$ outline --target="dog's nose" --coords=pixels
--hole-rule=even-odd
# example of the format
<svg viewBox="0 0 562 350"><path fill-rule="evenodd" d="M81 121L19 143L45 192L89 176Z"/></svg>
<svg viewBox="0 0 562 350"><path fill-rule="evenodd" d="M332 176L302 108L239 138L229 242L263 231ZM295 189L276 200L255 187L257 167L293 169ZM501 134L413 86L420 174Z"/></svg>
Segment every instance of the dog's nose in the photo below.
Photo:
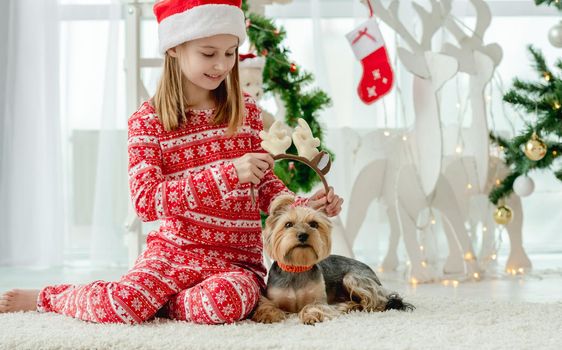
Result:
<svg viewBox="0 0 562 350"><path fill-rule="evenodd" d="M297 235L297 239L302 243L306 242L309 236L309 234L307 233L302 232Z"/></svg>

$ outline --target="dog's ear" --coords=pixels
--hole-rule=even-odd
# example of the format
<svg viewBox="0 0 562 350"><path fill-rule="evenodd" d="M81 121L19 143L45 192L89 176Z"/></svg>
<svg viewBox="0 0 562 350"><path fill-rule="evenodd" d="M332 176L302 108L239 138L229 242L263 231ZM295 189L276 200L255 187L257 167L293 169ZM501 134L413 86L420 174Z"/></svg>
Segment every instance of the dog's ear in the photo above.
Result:
<svg viewBox="0 0 562 350"><path fill-rule="evenodd" d="M277 215L295 202L295 198L293 195L287 194L283 194L278 196L271 202L269 209L269 214L270 218L271 216L276 217Z"/></svg>

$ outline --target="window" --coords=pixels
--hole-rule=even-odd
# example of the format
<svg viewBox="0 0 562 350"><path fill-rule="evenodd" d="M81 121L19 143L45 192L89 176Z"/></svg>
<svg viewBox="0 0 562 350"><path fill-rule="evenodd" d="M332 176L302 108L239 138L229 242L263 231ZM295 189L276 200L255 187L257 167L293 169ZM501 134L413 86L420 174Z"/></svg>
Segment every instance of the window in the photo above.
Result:
<svg viewBox="0 0 562 350"><path fill-rule="evenodd" d="M93 187L96 179L91 169L96 169L97 147L96 131L104 128L104 121L110 120L112 128L124 131L126 127L126 91L124 75L125 21L121 19L114 33L115 23L110 21L116 2L111 0L60 0L60 46L61 110L63 115L66 145L66 163L73 185L69 195L73 211L67 243L71 254L86 251L89 243L88 226L91 222ZM400 103L402 97L393 92L382 102L367 107L359 102L355 92L362 73L361 64L354 57L345 36L367 16L367 9L357 1L341 0L294 0L290 4L269 6L265 14L278 19L277 23L287 30L287 38L284 45L290 49L292 59L304 69L314 73L318 86L327 92L333 100L333 106L322 113L322 122L330 129L349 127L362 132L381 127L397 129L404 128L412 124L411 106L405 106L406 114L402 114ZM492 104L489 115L489 126L510 131L523 125L517 113L501 103L501 89L506 90L510 85L513 77L533 78L525 46L530 43L543 50L551 64L561 51L552 47L547 40L547 32L559 19L559 14L551 8L535 6L532 1L487 1L493 13L491 27L486 31L485 43L499 42L503 50L503 58L491 87L486 91ZM546 220L552 212L544 209L560 206L560 185L547 174L534 174L538 193L525 201L526 227L535 227L537 234L525 233L524 240L529 250L562 250L562 242L552 245L559 220ZM441 95L442 100L452 101L443 105L443 122L447 125L460 123L466 126L470 121L470 109L460 113L456 107L466 105L467 76L460 76L447 83ZM154 20L146 17L141 24L143 57L157 57L157 26ZM453 14L471 27L475 21L470 1L453 1ZM157 67L142 70L142 77L150 94L154 92L160 71ZM393 63L396 43L394 32L382 23L381 28ZM105 98L113 98L116 102L114 115L107 116L101 103ZM114 79L116 96L108 96L105 79ZM409 75L400 64L395 64L397 77L405 78ZM409 87L405 85L402 93L409 94ZM121 16L127 16L126 4ZM442 40L439 33L434 40ZM382 250L387 245L378 243ZM107 72L117 72L115 77Z"/></svg>

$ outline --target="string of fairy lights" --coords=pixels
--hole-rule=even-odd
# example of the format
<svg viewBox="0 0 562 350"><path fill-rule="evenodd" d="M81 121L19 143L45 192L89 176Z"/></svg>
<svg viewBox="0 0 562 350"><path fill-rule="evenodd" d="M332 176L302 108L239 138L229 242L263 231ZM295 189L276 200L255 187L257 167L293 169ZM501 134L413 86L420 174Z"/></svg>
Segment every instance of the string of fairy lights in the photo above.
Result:
<svg viewBox="0 0 562 350"><path fill-rule="evenodd" d="M422 268L428 268L429 266L426 245L428 242L426 233L430 229L432 237L436 237L435 228L437 220L433 207L433 203L435 198L435 191L429 198L425 197L426 205L429 210L426 223L418 224L418 220L409 213L402 204L403 211L411 222L415 224L415 227L420 236L417 240L419 247L419 253L421 256L420 263ZM397 114L401 115L404 127L407 125L405 107L400 84L396 84L395 102L399 108L395 109L402 112ZM406 143L406 156L411 164L414 162L414 157L411 145L408 141L408 137L407 133L403 133L400 139ZM387 111L384 99L382 100L384 115L384 136L389 137L391 134L388 124L388 120ZM475 263L476 257L469 247L467 252L464 253L463 258L467 263ZM458 286L461 281L467 279L444 279L440 282L445 285ZM480 273L475 272L468 278L471 280L478 280L481 278ZM409 282L413 285L418 285L418 280L414 277L410 277ZM421 189L421 180L416 172L416 179ZM412 267L410 260L407 260L406 265L408 269ZM394 55L394 65L397 66L397 55ZM385 272L381 266L378 270L380 272ZM398 77L395 81L401 81ZM403 273L408 274L408 270ZM398 198L399 203L402 200ZM396 72L397 76L400 73Z"/></svg>
<svg viewBox="0 0 562 350"><path fill-rule="evenodd" d="M498 239L493 241L498 243L494 245L488 254L479 258L480 265L486 270L490 263L497 261L498 253L501 247L502 241L502 234L506 232L506 227L512 220L513 214L510 208L502 202L498 206L494 212L494 220L498 226L493 232L498 232ZM490 91L485 97L486 104L493 123L493 130L495 130L495 121L493 109L491 105L492 97L492 92L494 88L498 89L503 96L503 85L497 71L495 72L492 83L489 87ZM526 147L526 154L529 158L536 157L535 153L540 152L541 148L545 147L541 139L535 136L529 141L530 145ZM411 218L416 224L416 228L423 234L429 226L432 232L436 221L431 205L428 204L430 209L428 222L420 225ZM401 102L396 104L402 107L402 114L404 121L404 125L407 125L404 110L403 101L400 97L402 92L397 84L395 98L396 100ZM464 149L464 143L459 129L459 133L455 153L462 156ZM385 114L384 123L384 136L390 136L391 134L388 124L388 118L385 104L383 99L383 109ZM462 127L462 121L466 113L468 102L463 104L459 101L457 104ZM498 169L497 165L493 171L494 186L500 186L503 181L499 178ZM510 275L524 274L526 272L524 268L511 269L507 268L506 273ZM445 279L440 281L445 285L459 286L459 279ZM463 256L464 260L468 262L473 262L476 258L472 252L468 251ZM463 168L467 179L466 190L473 190L473 185L469 178L467 169ZM422 267L428 267L427 257L423 256L421 262ZM471 277L475 280L482 278L478 272L474 272ZM560 109L560 103L556 100L553 104L553 109ZM488 231L488 226L482 225L481 230L485 235ZM419 247L421 253L424 254L425 248L422 242ZM498 157L504 150L504 146L499 146ZM551 78L551 74L544 74L544 77L547 81ZM413 284L418 284L417 279L413 278L409 281ZM402 134L402 140L407 141L407 134ZM482 192L482 190L478 184L475 191ZM516 129L509 120L514 134ZM505 107L502 103L502 109L506 116ZM521 114L516 111L517 115L523 120ZM411 261L407 261L407 266L411 265ZM397 63L395 54L395 67ZM557 155L555 149L553 155ZM426 241L422 237L421 242ZM457 98L460 100L460 94ZM475 169L475 163L472 163ZM381 267L378 271L382 271Z"/></svg>

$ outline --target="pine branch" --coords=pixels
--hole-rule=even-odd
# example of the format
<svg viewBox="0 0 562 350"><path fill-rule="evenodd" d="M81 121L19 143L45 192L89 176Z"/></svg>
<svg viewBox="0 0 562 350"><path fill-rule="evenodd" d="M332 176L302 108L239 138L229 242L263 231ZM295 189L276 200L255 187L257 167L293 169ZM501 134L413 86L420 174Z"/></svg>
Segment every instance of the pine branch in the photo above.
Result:
<svg viewBox="0 0 562 350"><path fill-rule="evenodd" d="M516 78L513 83L514 91L517 90L523 90L520 92L524 92L530 94L534 96L539 96L543 93L547 92L549 90L549 86L548 84L544 84L541 82L525 82L520 80Z"/></svg>
<svg viewBox="0 0 562 350"><path fill-rule="evenodd" d="M536 101L526 96L522 95L515 90L511 89L504 95L503 99L504 101L514 105L517 108L522 109L527 112L534 112L537 106Z"/></svg>
<svg viewBox="0 0 562 350"><path fill-rule="evenodd" d="M554 174L558 180L562 181L562 169L560 169L555 172L554 173Z"/></svg>
<svg viewBox="0 0 562 350"><path fill-rule="evenodd" d="M500 199L507 197L513 192L513 184L516 178L522 173L512 172L506 178L501 181L499 185L496 185L489 195L489 199L493 204L497 205Z"/></svg>
<svg viewBox="0 0 562 350"><path fill-rule="evenodd" d="M562 10L562 1L554 0L535 0L535 4L538 5L542 5L553 6L559 9L560 10Z"/></svg>
<svg viewBox="0 0 562 350"><path fill-rule="evenodd" d="M541 77L543 72L547 72L549 71L544 58L543 53L536 49L531 45L526 46L533 57L534 61L533 66L537 72L541 73Z"/></svg>
<svg viewBox="0 0 562 350"><path fill-rule="evenodd" d="M562 58L560 59L558 59L555 63L555 67L556 67L560 70L562 70Z"/></svg>
<svg viewBox="0 0 562 350"><path fill-rule="evenodd" d="M507 148L509 147L508 142L507 140L498 135L496 135L492 132L490 132L489 136L492 142L502 147Z"/></svg>

